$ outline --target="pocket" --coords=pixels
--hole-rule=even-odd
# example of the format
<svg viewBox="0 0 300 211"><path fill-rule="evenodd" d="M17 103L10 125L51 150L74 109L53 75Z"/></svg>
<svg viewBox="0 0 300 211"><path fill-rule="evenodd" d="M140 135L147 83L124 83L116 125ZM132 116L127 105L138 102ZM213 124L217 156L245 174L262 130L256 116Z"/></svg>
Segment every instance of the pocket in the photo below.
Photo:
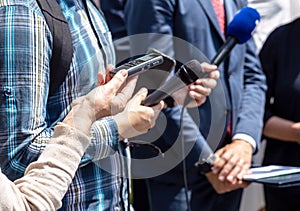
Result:
<svg viewBox="0 0 300 211"><path fill-rule="evenodd" d="M15 95L15 91L12 87L4 86L0 88L0 124L0 134L1 140L5 140L7 139L8 131L14 127L15 118L17 111L17 105Z"/></svg>

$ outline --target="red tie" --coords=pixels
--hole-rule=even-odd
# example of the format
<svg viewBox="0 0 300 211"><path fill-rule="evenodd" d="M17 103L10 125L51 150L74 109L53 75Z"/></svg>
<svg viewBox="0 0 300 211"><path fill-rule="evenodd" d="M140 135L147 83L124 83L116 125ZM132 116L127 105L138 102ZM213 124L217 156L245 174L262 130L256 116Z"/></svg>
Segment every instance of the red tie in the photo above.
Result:
<svg viewBox="0 0 300 211"><path fill-rule="evenodd" d="M216 13L220 27L223 34L225 33L225 12L223 2L222 4L221 0L212 0L212 4Z"/></svg>
<svg viewBox="0 0 300 211"><path fill-rule="evenodd" d="M229 120L226 131L227 131L227 136L230 140L232 136L232 115L230 112Z"/></svg>

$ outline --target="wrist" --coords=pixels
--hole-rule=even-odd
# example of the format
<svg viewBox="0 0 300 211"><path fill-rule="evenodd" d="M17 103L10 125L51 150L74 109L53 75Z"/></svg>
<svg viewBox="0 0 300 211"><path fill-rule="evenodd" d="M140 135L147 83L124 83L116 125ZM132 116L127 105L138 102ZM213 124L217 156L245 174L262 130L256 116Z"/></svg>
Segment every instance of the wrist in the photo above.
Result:
<svg viewBox="0 0 300 211"><path fill-rule="evenodd" d="M255 150L252 144L250 144L252 143L248 141L243 139L233 139L232 142L232 144L235 144L242 145L241 148L249 152L251 152L252 155Z"/></svg>
<svg viewBox="0 0 300 211"><path fill-rule="evenodd" d="M92 103L91 101L88 97L84 96L79 98L73 101L71 107L74 112L79 118L83 118L88 119L92 122L94 122L96 119L97 118L96 115L95 105L93 101Z"/></svg>
<svg viewBox="0 0 300 211"><path fill-rule="evenodd" d="M254 138L251 137L251 136L244 133L237 133L233 135L232 139L233 141L238 140L243 141L249 143L252 147L252 152L256 152L257 150L257 144Z"/></svg>
<svg viewBox="0 0 300 211"><path fill-rule="evenodd" d="M123 140L125 139L124 135L124 131L126 131L125 127L126 125L126 120L123 119L125 119L121 114L120 112L119 114L117 114L113 116L112 117L116 124L119 135L119 141Z"/></svg>
<svg viewBox="0 0 300 211"><path fill-rule="evenodd" d="M93 121L82 111L74 109L73 108L62 122L80 131L89 137L91 125L93 124Z"/></svg>

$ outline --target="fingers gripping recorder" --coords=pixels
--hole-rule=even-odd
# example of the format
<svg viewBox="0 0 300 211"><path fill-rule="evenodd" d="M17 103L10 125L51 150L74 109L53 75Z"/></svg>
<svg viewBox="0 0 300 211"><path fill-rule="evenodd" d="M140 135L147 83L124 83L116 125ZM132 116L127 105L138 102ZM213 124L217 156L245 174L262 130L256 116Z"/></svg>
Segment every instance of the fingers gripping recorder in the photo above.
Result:
<svg viewBox="0 0 300 211"><path fill-rule="evenodd" d="M138 58L128 62L114 69L110 72L111 76L112 76L122 69L126 69L128 72L128 77L133 76L134 76L150 69L159 65L163 63L163 58L161 55L154 53L150 53Z"/></svg>

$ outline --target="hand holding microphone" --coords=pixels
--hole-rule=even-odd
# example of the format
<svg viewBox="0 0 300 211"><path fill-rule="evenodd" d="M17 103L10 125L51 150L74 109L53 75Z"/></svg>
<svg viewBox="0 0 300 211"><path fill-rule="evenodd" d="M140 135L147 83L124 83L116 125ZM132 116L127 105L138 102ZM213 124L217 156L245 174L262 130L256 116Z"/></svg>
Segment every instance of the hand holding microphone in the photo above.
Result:
<svg viewBox="0 0 300 211"><path fill-rule="evenodd" d="M190 108L192 108L197 107L201 105L206 101L206 97L210 95L212 91L217 85L217 80L219 79L220 75L216 65L212 65L205 62L200 64L202 65L201 66L206 73L207 77L197 79L196 81L189 85L177 91L172 94L174 101L177 105L185 105Z"/></svg>
<svg viewBox="0 0 300 211"><path fill-rule="evenodd" d="M156 90L149 95L147 97L144 101L143 104L147 106L152 106L158 104L160 101L165 99L170 96L175 92L195 82L200 78L205 78L209 76L208 72L204 71L200 63L196 60L191 60L185 64L180 67L178 71L161 86ZM218 73L216 77L218 78Z"/></svg>
<svg viewBox="0 0 300 211"><path fill-rule="evenodd" d="M227 31L227 39L214 58L212 59L211 64L219 65L220 63L224 61L231 51L236 44L242 44L249 40L253 31L255 28L257 23L260 19L259 13L255 9L248 7L244 7L240 12L235 15L233 19L228 26ZM177 71L175 75L165 82L162 86L152 93L145 99L144 104L148 106L154 105L165 99L175 92L184 87L191 84L200 78L205 78L209 76L202 68L199 62L195 60L191 60L185 64Z"/></svg>

